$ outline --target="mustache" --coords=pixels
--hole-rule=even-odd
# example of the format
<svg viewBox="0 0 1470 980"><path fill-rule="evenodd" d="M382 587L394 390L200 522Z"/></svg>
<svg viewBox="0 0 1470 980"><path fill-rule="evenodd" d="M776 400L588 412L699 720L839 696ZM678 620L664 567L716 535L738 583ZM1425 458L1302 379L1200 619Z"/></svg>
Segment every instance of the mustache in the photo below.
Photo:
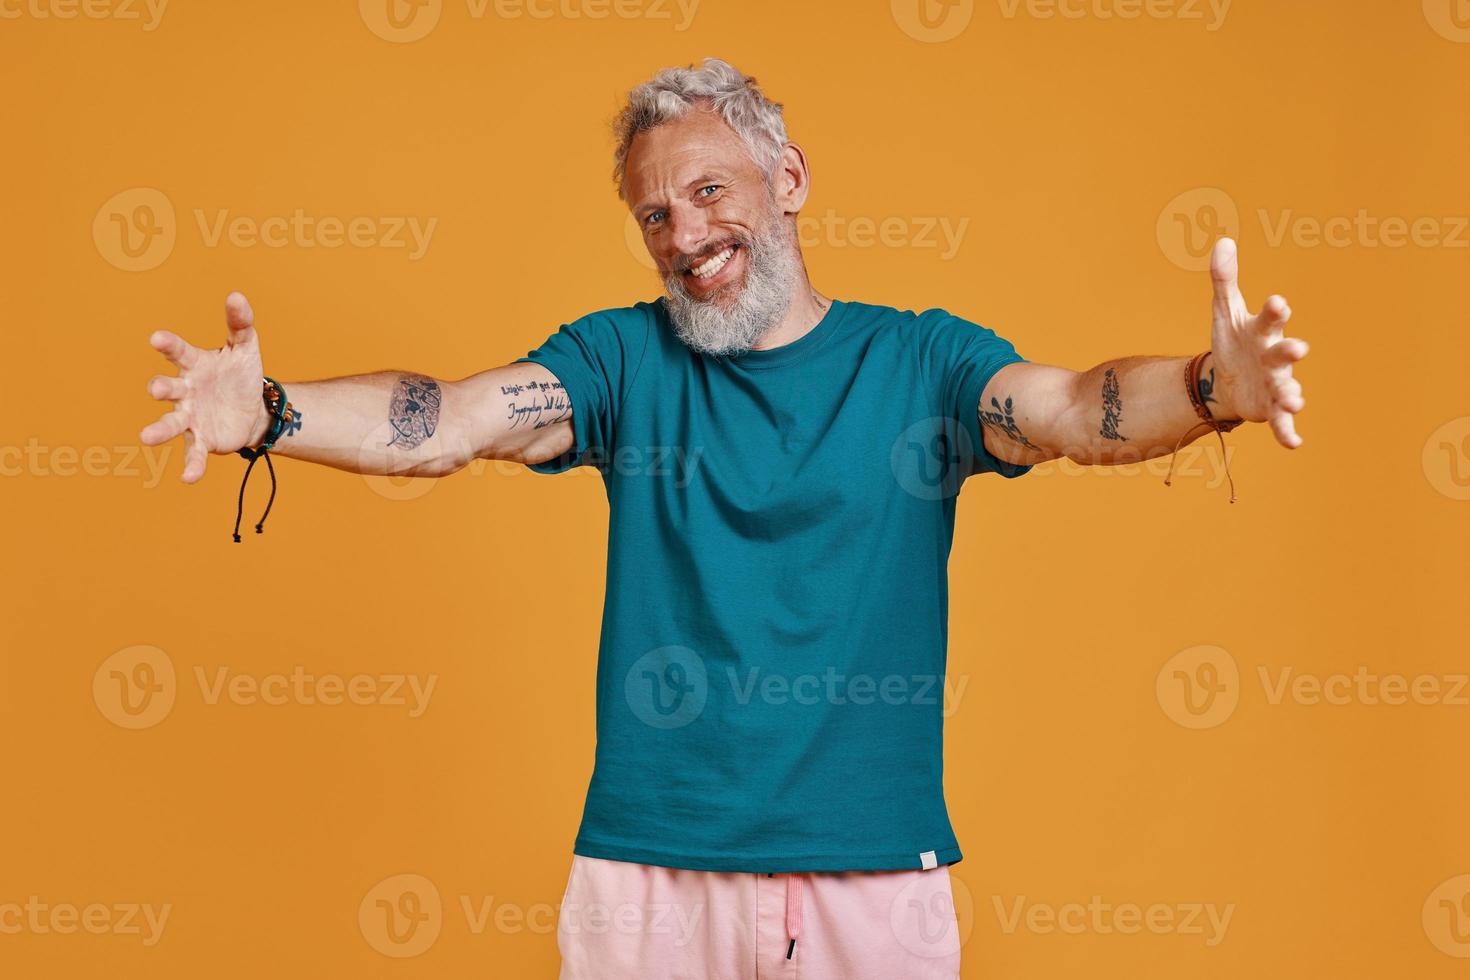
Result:
<svg viewBox="0 0 1470 980"><path fill-rule="evenodd" d="M749 250L752 246L752 241L744 236L733 235L712 245L706 246L696 253L686 255L682 254L676 258L673 264L673 271L678 274L688 273L695 266L718 254L731 246L739 246Z"/></svg>

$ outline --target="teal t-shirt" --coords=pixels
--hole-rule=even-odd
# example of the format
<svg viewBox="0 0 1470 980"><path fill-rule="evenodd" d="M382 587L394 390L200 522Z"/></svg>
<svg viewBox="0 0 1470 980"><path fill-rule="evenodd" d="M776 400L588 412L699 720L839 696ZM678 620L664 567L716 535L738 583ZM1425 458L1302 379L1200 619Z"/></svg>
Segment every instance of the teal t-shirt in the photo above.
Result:
<svg viewBox="0 0 1470 980"><path fill-rule="evenodd" d="M942 744L948 603L947 570L959 486L967 476L989 470L1012 478L1027 471L986 453L978 416L982 388L999 367L1022 360L1011 344L987 329L939 310L917 313L835 300L818 325L790 345L723 358L697 354L677 339L661 301L591 314L562 328L525 359L544 365L563 385L573 410L574 449L532 469L552 474L576 465L594 465L603 473L610 512L606 595L597 673L596 760L574 853L592 857L708 871L783 872L906 869L961 860L942 794Z"/></svg>

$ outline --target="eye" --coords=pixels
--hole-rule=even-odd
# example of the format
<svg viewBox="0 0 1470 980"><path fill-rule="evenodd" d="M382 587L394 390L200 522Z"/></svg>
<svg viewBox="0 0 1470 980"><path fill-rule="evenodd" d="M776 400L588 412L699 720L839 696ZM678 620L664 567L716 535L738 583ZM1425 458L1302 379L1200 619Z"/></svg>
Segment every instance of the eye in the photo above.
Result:
<svg viewBox="0 0 1470 980"><path fill-rule="evenodd" d="M710 197L712 192L717 192L721 189L721 185L712 184L701 187L697 193L697 197Z"/></svg>
<svg viewBox="0 0 1470 980"><path fill-rule="evenodd" d="M647 215L644 220L645 225L651 226L662 222L666 216L665 211L659 210Z"/></svg>

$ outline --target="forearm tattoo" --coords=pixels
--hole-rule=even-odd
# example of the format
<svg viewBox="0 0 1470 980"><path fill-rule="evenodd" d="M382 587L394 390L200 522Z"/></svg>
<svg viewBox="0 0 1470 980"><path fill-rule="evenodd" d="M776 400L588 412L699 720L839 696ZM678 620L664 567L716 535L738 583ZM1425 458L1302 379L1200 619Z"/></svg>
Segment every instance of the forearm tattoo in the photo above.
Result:
<svg viewBox="0 0 1470 980"><path fill-rule="evenodd" d="M993 411L987 411L982 407L980 411L980 418L982 425L995 431L1020 445L1040 452L1040 447L1033 444L1021 431L1014 417L1013 410L1013 399L1008 396L1003 404L994 397L990 400Z"/></svg>
<svg viewBox="0 0 1470 980"><path fill-rule="evenodd" d="M386 445L410 449L417 447L433 436L438 424L441 405L441 392L438 383L432 379L418 375L402 375L395 386L389 406L389 420L395 435Z"/></svg>
<svg viewBox="0 0 1470 980"><path fill-rule="evenodd" d="M1122 406L1119 381L1115 370L1110 368L1106 371L1102 386L1103 415L1100 433L1106 440L1127 441L1127 437L1123 436L1119 430L1121 420Z"/></svg>
<svg viewBox="0 0 1470 980"><path fill-rule="evenodd" d="M527 423L537 429L562 421L571 415L572 409L562 384L558 382L533 382L501 386L501 393L512 397L508 404L509 419L511 430ZM529 396L526 401L517 401L518 396Z"/></svg>

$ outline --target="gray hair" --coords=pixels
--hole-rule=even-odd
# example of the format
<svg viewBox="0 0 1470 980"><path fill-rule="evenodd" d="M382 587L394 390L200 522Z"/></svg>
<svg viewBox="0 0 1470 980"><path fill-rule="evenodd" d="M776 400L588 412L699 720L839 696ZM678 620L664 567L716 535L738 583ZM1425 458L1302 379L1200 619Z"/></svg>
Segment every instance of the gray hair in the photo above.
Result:
<svg viewBox="0 0 1470 980"><path fill-rule="evenodd" d="M667 68L630 92L625 106L614 120L613 127L617 142L613 174L620 198L623 197L627 157L635 135L684 116L695 105L716 111L743 141L756 165L769 177L774 173L782 151L788 140L781 104L770 101L759 88L755 78L744 74L723 59L707 58L701 67Z"/></svg>

